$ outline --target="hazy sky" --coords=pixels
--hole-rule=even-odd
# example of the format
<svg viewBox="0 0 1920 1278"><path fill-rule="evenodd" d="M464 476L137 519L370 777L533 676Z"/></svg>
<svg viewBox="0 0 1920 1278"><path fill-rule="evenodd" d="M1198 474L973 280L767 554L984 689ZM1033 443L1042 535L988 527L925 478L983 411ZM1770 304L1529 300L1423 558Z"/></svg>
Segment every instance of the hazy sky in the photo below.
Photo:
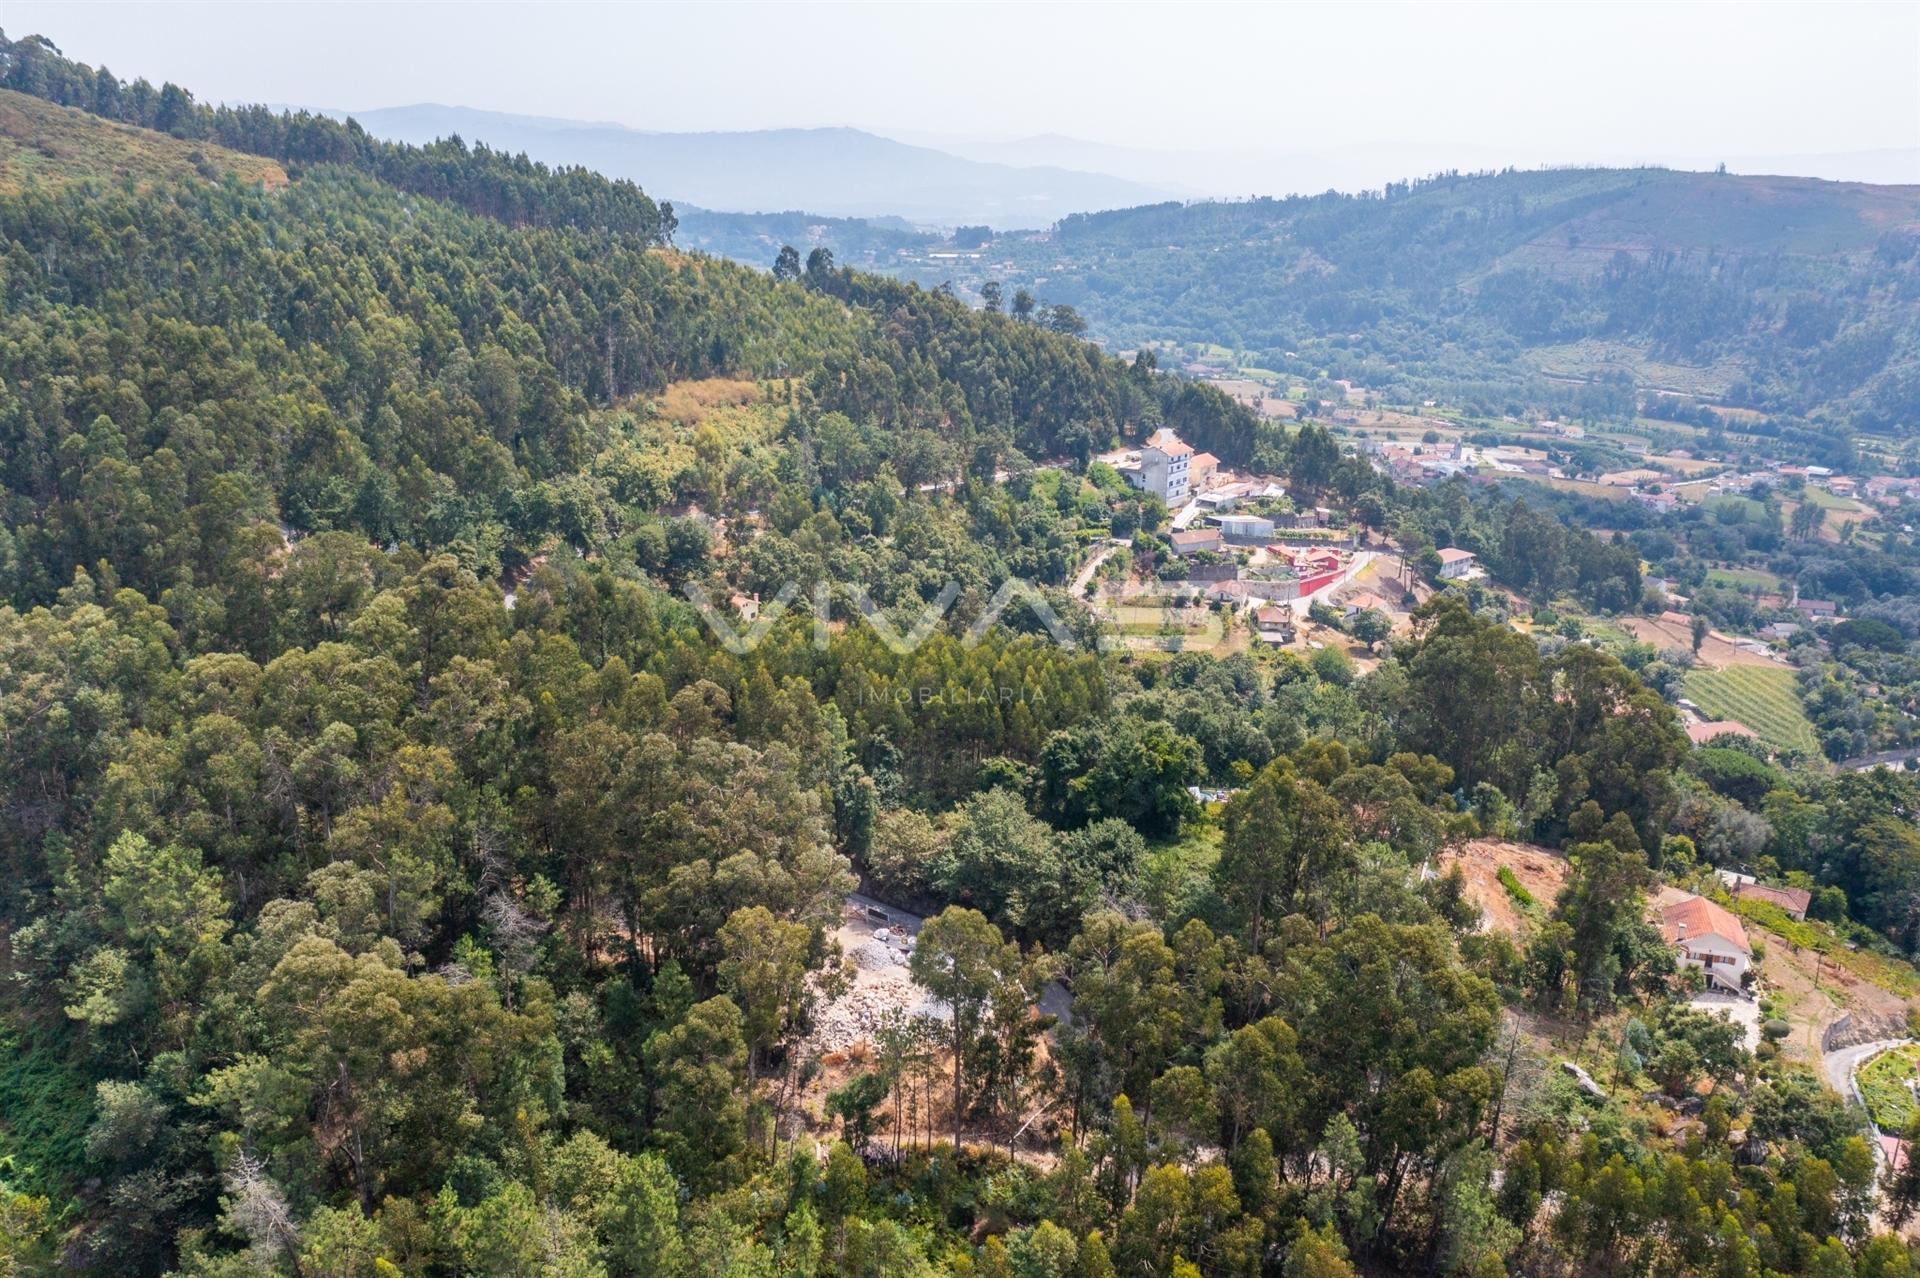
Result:
<svg viewBox="0 0 1920 1278"><path fill-rule="evenodd" d="M847 124L875 129L1011 137L1047 131L1156 148L1316 150L1384 141L1504 147L1565 161L1640 155L1764 155L1920 145L1920 0L1878 3L1206 4L649 4L95 4L0 0L0 22L9 36L43 32L71 55L129 77L174 78L206 100L287 102L351 108L434 102L680 130Z"/></svg>

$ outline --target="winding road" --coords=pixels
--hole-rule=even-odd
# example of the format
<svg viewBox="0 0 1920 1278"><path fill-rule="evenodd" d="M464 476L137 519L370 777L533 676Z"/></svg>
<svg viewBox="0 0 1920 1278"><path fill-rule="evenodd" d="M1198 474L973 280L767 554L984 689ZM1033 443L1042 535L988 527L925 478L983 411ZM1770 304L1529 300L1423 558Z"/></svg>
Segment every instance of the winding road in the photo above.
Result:
<svg viewBox="0 0 1920 1278"><path fill-rule="evenodd" d="M1836 1049L1823 1053L1822 1060L1823 1071L1830 1086L1853 1105L1865 1110L1864 1100L1858 1088L1857 1072L1867 1061L1885 1051L1910 1043L1915 1040L1901 1038L1877 1040ZM1877 1137L1869 1142L1884 1171L1886 1154Z"/></svg>

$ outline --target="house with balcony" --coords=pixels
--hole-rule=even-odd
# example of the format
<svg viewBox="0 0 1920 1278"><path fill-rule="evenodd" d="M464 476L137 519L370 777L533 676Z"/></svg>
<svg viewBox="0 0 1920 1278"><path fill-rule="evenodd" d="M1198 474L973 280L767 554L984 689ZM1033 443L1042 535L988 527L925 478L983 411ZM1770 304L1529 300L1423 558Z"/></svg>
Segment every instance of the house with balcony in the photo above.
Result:
<svg viewBox="0 0 1920 1278"><path fill-rule="evenodd" d="M1745 994L1745 979L1752 963L1752 948L1741 921L1727 909L1706 898L1693 894L1663 908L1660 913L1661 932L1680 965L1700 968L1705 974L1709 988L1719 988L1735 994Z"/></svg>

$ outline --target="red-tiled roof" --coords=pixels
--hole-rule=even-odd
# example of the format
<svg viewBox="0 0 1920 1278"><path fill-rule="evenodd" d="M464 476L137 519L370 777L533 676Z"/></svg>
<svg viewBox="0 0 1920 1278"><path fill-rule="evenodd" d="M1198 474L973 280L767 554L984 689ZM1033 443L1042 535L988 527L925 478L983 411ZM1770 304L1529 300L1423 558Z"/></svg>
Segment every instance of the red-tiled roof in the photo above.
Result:
<svg viewBox="0 0 1920 1278"><path fill-rule="evenodd" d="M1443 563L1455 563L1475 558L1473 552L1458 548L1449 547L1439 549L1438 554Z"/></svg>
<svg viewBox="0 0 1920 1278"><path fill-rule="evenodd" d="M1752 729L1736 720L1721 720L1687 724L1686 729L1687 735L1693 744L1698 745L1722 734L1731 734L1755 739L1759 735Z"/></svg>
<svg viewBox="0 0 1920 1278"><path fill-rule="evenodd" d="M1178 437L1170 428L1162 428L1154 433L1147 442L1148 446L1156 448L1170 456L1190 455L1193 449Z"/></svg>
<svg viewBox="0 0 1920 1278"><path fill-rule="evenodd" d="M1799 888L1782 888L1754 883L1740 883L1733 888L1733 895L1770 902L1791 913L1804 913L1811 903L1811 891Z"/></svg>
<svg viewBox="0 0 1920 1278"><path fill-rule="evenodd" d="M1735 945L1741 950L1751 954L1751 948L1742 924L1737 917L1713 901L1696 895L1667 907L1662 913L1662 934L1670 944L1707 935L1716 935Z"/></svg>

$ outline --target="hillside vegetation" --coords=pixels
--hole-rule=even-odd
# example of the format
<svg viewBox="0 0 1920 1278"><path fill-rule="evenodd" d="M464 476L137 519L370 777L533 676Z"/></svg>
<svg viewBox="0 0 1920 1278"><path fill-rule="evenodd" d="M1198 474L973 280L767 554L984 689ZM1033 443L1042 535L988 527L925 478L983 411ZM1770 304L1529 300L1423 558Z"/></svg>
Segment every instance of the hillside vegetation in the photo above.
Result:
<svg viewBox="0 0 1920 1278"><path fill-rule="evenodd" d="M1504 583L1614 612L1641 600L1640 555L1488 488L1398 489L1315 424L1288 431L1201 387L1010 315L812 258L774 276L669 247L673 215L638 187L465 146L391 147L332 120L198 106L178 85L124 84L31 38L0 46L0 79L98 112L81 154L111 156L122 121L173 137L160 151L237 143L276 158L292 180L275 191L230 178L30 184L0 200L0 1273L157 1278L1315 1278L1625 1274L1915 1278L1896 1224L1920 1208L1920 1173L1880 1188L1860 1116L1803 1069L1703 1011L1645 910L1650 890L1758 851L1812 883L1859 953L1899 969L1920 946L1920 777L1692 766L1673 708L1611 653L1510 626L1507 596L1477 583L1435 594L1367 671L1286 652L1111 654L1065 586L1095 540L1155 554L1168 512L1088 456L1161 427L1419 546L1467 544ZM1445 849L1524 847L1525 926L1489 932ZM696 602L757 596L764 624L729 642ZM1016 578L1039 595L977 627L1000 585ZM856 884L899 911L882 937Z"/></svg>
<svg viewBox="0 0 1920 1278"><path fill-rule="evenodd" d="M51 185L74 180L130 180L141 183L197 177L213 180L231 174L245 184L275 188L286 185L287 175L278 162L211 144L188 145L175 138L130 125L104 122L86 113L12 91L0 89L0 191L15 193L28 185Z"/></svg>
<svg viewBox="0 0 1920 1278"><path fill-rule="evenodd" d="M1674 389L1786 416L1824 415L1846 425L1908 433L1920 412L1920 188L1664 170L1569 170L1438 176L1363 194L1164 204L1070 216L1046 234L1001 234L981 258L926 258L918 247L901 260L865 226L822 227L823 243L865 252L876 268L973 289L992 279L1080 309L1096 338L1116 347L1171 340L1191 347L1226 346L1250 364L1306 377L1346 377L1405 402L1427 394L1507 412L1521 390L1540 403L1555 377L1565 406L1633 415L1622 388ZM765 222L709 214L701 237L726 251L750 252Z"/></svg>

